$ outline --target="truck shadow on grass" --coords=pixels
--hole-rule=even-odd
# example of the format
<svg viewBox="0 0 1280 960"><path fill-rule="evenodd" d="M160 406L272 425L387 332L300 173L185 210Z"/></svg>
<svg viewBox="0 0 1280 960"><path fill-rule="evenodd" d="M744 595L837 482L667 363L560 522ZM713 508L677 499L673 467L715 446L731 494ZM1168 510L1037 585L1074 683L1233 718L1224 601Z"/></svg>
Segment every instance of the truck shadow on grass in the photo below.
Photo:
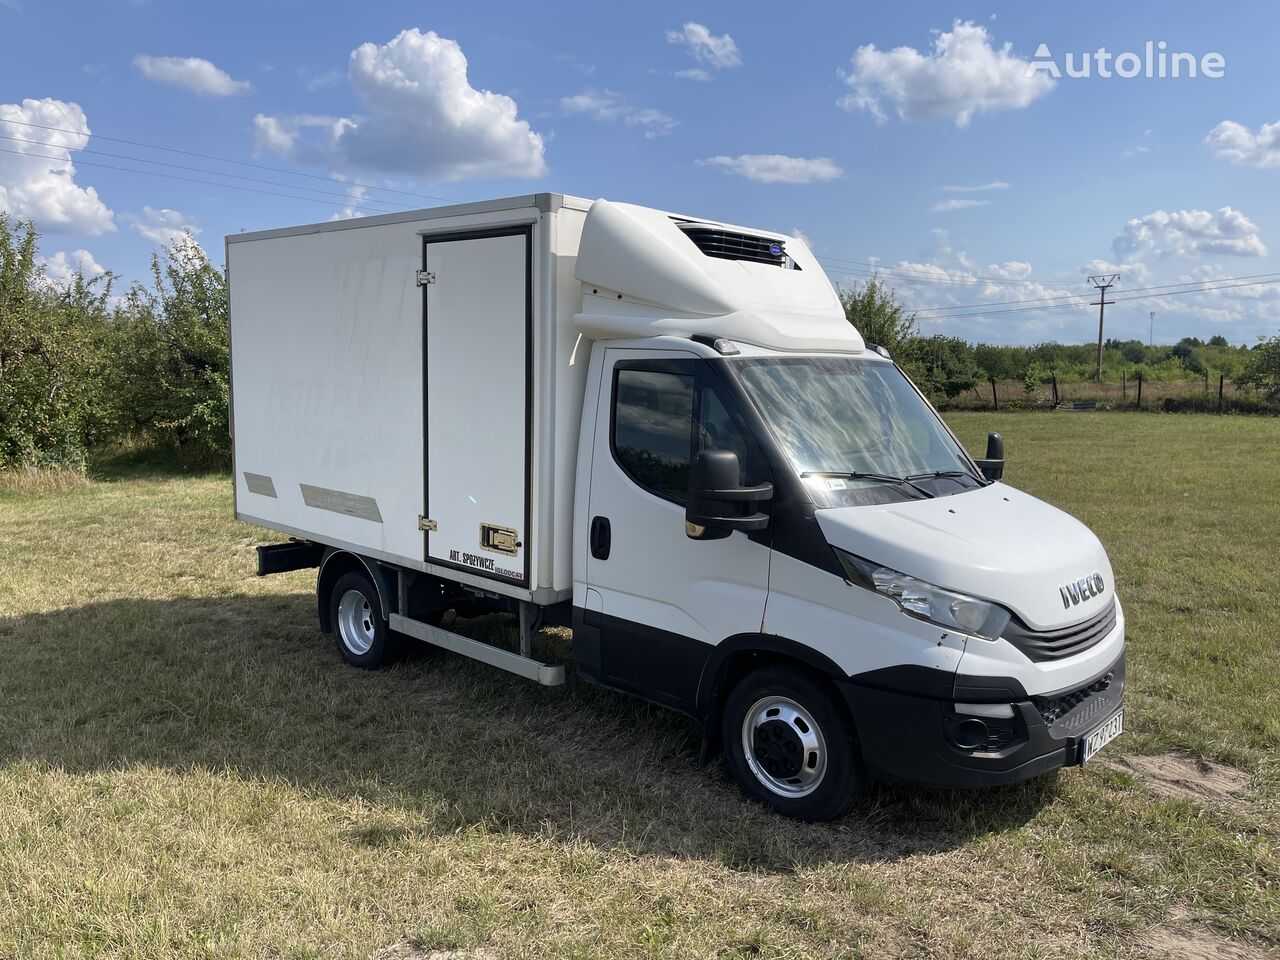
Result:
<svg viewBox="0 0 1280 960"><path fill-rule="evenodd" d="M841 821L816 826L789 822L742 798L720 762L698 766L699 729L686 718L585 683L572 673L565 687L548 690L452 655L423 648L390 669L369 674L346 666L318 628L311 594L157 600L121 599L0 621L0 699L9 718L0 728L0 758L85 773L144 765L182 770L198 767L246 780L287 780L305 793L362 798L376 813L345 838L353 844L394 845L410 837L477 827L648 855L705 858L735 869L786 871L822 863L879 862L944 851L983 836L1018 829L1058 794L1054 779L970 794L877 786L867 802ZM494 617L458 624L460 632L515 638L508 620ZM567 641L542 633L543 654L566 654Z"/></svg>

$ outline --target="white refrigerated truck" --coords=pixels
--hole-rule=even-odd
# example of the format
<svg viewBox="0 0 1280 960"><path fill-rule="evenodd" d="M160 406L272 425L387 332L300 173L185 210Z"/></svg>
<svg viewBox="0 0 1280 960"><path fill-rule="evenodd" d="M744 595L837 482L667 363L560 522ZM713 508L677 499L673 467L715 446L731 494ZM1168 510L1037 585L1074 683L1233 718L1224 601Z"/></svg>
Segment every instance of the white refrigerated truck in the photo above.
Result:
<svg viewBox="0 0 1280 960"><path fill-rule="evenodd" d="M866 343L845 318L835 290L805 243L789 236L609 201L541 194L228 237L236 517L295 538L259 548L259 573L316 567L319 619L349 663L370 669L387 661L404 638L416 638L552 686L564 682L565 665L536 659L533 641L539 623L572 624L574 665L581 676L691 714L703 723L706 756L720 749L746 792L789 815L813 820L840 815L872 777L943 786L1001 784L1082 762L1123 729L1124 620L1108 559L1096 536L1072 517L1001 482L1003 443L993 433L985 459L972 458L886 352ZM482 644L443 627L447 610L504 610L520 618L518 650Z"/></svg>

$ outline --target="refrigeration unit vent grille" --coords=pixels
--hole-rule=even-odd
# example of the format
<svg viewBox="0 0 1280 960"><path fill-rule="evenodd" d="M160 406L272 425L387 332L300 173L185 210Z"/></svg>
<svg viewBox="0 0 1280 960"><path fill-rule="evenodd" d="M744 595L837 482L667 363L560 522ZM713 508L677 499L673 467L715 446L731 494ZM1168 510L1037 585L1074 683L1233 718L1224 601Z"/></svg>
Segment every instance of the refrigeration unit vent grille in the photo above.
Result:
<svg viewBox="0 0 1280 960"><path fill-rule="evenodd" d="M787 269L800 269L793 259L786 254L784 243L774 238L731 231L722 228L691 222L678 224L682 231L704 255L712 258L761 263Z"/></svg>

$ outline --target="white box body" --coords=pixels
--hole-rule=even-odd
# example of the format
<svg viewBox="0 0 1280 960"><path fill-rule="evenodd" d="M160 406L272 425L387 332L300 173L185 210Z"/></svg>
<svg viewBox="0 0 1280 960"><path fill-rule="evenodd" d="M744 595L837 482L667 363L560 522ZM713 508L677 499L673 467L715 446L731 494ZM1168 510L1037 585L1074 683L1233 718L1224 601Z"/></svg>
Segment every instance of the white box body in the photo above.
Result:
<svg viewBox="0 0 1280 960"><path fill-rule="evenodd" d="M534 602L549 603L570 597L573 487L587 354L575 357L574 315L582 306L581 283L574 277L577 248L589 202L550 193L230 237L225 250L230 293L232 424L237 519Z"/></svg>

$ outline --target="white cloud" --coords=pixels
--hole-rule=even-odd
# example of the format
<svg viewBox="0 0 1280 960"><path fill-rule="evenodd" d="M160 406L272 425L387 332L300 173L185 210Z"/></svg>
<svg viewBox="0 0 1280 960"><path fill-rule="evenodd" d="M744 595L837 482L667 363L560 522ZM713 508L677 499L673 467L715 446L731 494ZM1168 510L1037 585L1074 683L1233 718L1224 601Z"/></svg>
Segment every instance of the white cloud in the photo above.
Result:
<svg viewBox="0 0 1280 960"><path fill-rule="evenodd" d="M106 270L87 249L77 249L71 252L59 251L41 261L47 279L57 286L66 286L70 284L78 270L87 280L105 274Z"/></svg>
<svg viewBox="0 0 1280 960"><path fill-rule="evenodd" d="M1036 279L1030 262L1018 260L982 264L953 247L946 230L934 229L932 246L914 260L902 259L888 265L871 256L864 259L877 265L880 278L917 317L923 335L943 334L987 343L1090 342L1097 334L1096 292L1086 281L1088 274L1120 274L1109 295L1116 299L1154 284L1225 281L1233 272L1216 264L1199 264L1172 275L1155 276L1144 262L1095 259L1082 265L1075 279ZM1148 310L1156 310L1155 341L1170 343L1186 335L1206 336L1222 332L1235 342L1252 342L1260 329L1272 329L1280 320L1280 285L1225 288L1150 299L1134 299L1106 315L1107 337L1148 339ZM834 280L847 285L865 280L865 270L850 268L862 276L844 277L836 267L826 267Z"/></svg>
<svg viewBox="0 0 1280 960"><path fill-rule="evenodd" d="M273 153L297 163L309 165L329 165L336 162L335 145L352 122L344 118L306 114L274 117L259 114L254 117L255 147L257 153ZM309 131L319 131L314 137Z"/></svg>
<svg viewBox="0 0 1280 960"><path fill-rule="evenodd" d="M1054 298L1046 302L1087 305L1089 291L1084 282L1068 285L1033 279L1032 263L1020 260L982 264L974 261L966 252L954 249L947 231L935 228L932 247L921 260L902 259L891 265L883 264L879 276L917 316L923 335L941 334L994 343L1028 342L1055 337L1078 339L1061 331L1080 321L1074 310L1052 309L1005 314L999 311L1010 309L1006 302ZM975 305L992 304L988 312ZM959 312L965 316L944 315L948 311Z"/></svg>
<svg viewBox="0 0 1280 960"><path fill-rule="evenodd" d="M718 167L730 173L761 183L807 184L835 179L842 175L843 171L832 159L823 157L807 158L773 154L745 154L734 157L728 156L715 156L698 162L703 165Z"/></svg>
<svg viewBox="0 0 1280 960"><path fill-rule="evenodd" d="M1114 239L1112 246L1116 258L1123 263L1141 259L1173 256L1186 257L1201 257L1209 255L1266 256L1267 249L1260 236L1258 228L1249 218L1239 211L1227 206L1213 212L1203 210L1155 211L1144 216L1127 221L1123 233Z"/></svg>
<svg viewBox="0 0 1280 960"><path fill-rule="evenodd" d="M1097 257L1086 262L1080 269L1082 277L1118 274L1122 286L1132 288L1145 286L1151 283L1152 273L1145 263L1135 260L1120 264Z"/></svg>
<svg viewBox="0 0 1280 960"><path fill-rule="evenodd" d="M138 54L133 61L134 66L146 78L160 83L185 89L199 94L211 96L227 96L247 92L252 88L250 82L234 80L231 76L206 59L193 57L158 57Z"/></svg>
<svg viewBox="0 0 1280 960"><path fill-rule="evenodd" d="M353 184L347 188L347 194L350 199L349 203L337 209L329 219L333 221L360 218L366 215L356 204L367 197L367 189L365 185L359 184Z"/></svg>
<svg viewBox="0 0 1280 960"><path fill-rule="evenodd" d="M948 185L941 188L944 192L966 193L977 192L983 192L1008 189L1010 184L1004 181L993 181L987 183L975 185Z"/></svg>
<svg viewBox="0 0 1280 960"><path fill-rule="evenodd" d="M808 235L799 228L797 227L791 230L790 235L804 243L812 252L813 249L813 244Z"/></svg>
<svg viewBox="0 0 1280 960"><path fill-rule="evenodd" d="M727 34L716 36L706 26L695 22L685 22L680 30L670 30L666 32L667 42L687 46L690 53L697 62L718 70L738 66L742 63L740 52L732 37Z"/></svg>
<svg viewBox="0 0 1280 960"><path fill-rule="evenodd" d="M851 91L838 101L845 110L868 110L880 124L888 120L883 101L891 103L903 121L933 118L953 118L958 127L966 127L976 113L1025 108L1052 88L1055 80L1038 71L1027 76L1028 61L1013 55L1010 43L994 49L985 27L957 20L949 31L936 33L931 51L924 55L912 47L900 47L884 52L871 43L857 48L852 58L852 71L843 77Z"/></svg>
<svg viewBox="0 0 1280 960"><path fill-rule="evenodd" d="M703 82L711 80L711 73L705 69L701 68L690 68L676 71L674 75L677 79L685 79Z"/></svg>
<svg viewBox="0 0 1280 960"><path fill-rule="evenodd" d="M91 135L85 114L78 104L46 98L41 100L26 99L20 104L0 104L0 134L16 139L5 140L6 148L14 153L0 153L0 209L13 217L33 219L40 230L47 232L68 232L97 235L116 230L113 213L100 199L93 187L81 187L75 183L75 169L70 160L72 152L85 148Z"/></svg>
<svg viewBox="0 0 1280 960"><path fill-rule="evenodd" d="M936 203L930 208L930 212L947 212L988 205L991 201L967 198L950 198Z"/></svg>
<svg viewBox="0 0 1280 960"><path fill-rule="evenodd" d="M642 129L646 140L671 133L680 123L662 111L652 108L642 108L629 105L617 91L605 90L587 90L575 95L563 97L560 101L561 109L568 114L586 115L597 121L606 123L619 121Z"/></svg>
<svg viewBox="0 0 1280 960"><path fill-rule="evenodd" d="M1261 125L1256 133L1235 121L1221 121L1206 137L1204 142L1213 148L1217 155L1228 159L1237 164L1261 168L1280 168L1280 121Z"/></svg>
<svg viewBox="0 0 1280 960"><path fill-rule="evenodd" d="M315 74L305 68L299 70L299 75L303 80L308 91L313 92L337 86L342 82L343 76L338 70L334 69Z"/></svg>
<svg viewBox="0 0 1280 960"><path fill-rule="evenodd" d="M142 217L130 215L132 226L139 234L156 244L166 248L185 243L188 237L194 238L201 232L200 228L188 217L179 211L167 208L154 208L144 205Z"/></svg>
<svg viewBox="0 0 1280 960"><path fill-rule="evenodd" d="M351 53L347 80L363 101L364 111L352 117L288 116L256 116L257 147L300 163L327 163L337 168L403 174L442 180L491 179L540 176L546 173L543 138L517 116L517 104L508 96L470 86L467 60L456 41L414 28L403 31L386 44L363 43Z"/></svg>

